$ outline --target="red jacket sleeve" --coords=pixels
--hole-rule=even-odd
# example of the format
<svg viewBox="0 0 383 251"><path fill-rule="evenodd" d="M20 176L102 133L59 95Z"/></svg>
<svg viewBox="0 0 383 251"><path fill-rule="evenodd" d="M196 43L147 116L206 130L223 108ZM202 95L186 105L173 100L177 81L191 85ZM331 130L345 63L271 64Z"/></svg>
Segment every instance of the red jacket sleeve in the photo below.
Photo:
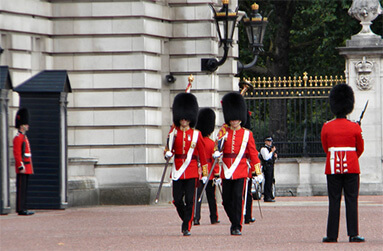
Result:
<svg viewBox="0 0 383 251"><path fill-rule="evenodd" d="M15 163L16 173L20 173L19 172L18 168L22 166L22 148L23 138L18 135L18 136L15 137L13 141L13 153L15 161Z"/></svg>

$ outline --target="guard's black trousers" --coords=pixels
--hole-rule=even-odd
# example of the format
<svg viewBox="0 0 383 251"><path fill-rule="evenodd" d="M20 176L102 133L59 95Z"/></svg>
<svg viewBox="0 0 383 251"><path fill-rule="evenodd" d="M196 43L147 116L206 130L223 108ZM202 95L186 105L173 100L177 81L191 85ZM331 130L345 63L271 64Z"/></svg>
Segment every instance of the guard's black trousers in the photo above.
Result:
<svg viewBox="0 0 383 251"><path fill-rule="evenodd" d="M173 180L173 202L176 207L177 212L179 216L183 222L181 227L181 231L187 230L190 231L192 223L193 216L195 189L197 186L198 179L180 179L176 181Z"/></svg>
<svg viewBox="0 0 383 251"><path fill-rule="evenodd" d="M228 179L222 179L222 186L223 192L222 190L223 203L224 209L231 223L231 230L242 230L243 213L244 199L245 184L246 178L239 179L232 180Z"/></svg>
<svg viewBox="0 0 383 251"><path fill-rule="evenodd" d="M209 207L210 215L210 219L211 223L213 223L217 222L218 218L217 206L215 194L215 187L216 187L213 180L209 180L205 191ZM195 214L194 219L198 221L200 220L201 216L200 217L201 207L201 202L198 202L198 199L201 195L204 184L200 181L199 180L199 184L197 192L195 208Z"/></svg>
<svg viewBox="0 0 383 251"><path fill-rule="evenodd" d="M327 175L327 185L329 202L329 206L327 228L327 237L337 239L339 231L340 207L341 205L342 189L344 194L346 208L346 212L347 230L348 236L355 236L359 234L358 227L358 205L359 183L359 174L336 174L334 175Z"/></svg>
<svg viewBox="0 0 383 251"><path fill-rule="evenodd" d="M27 209L27 192L29 176L28 174L17 174L16 179L16 212L20 212L28 210Z"/></svg>

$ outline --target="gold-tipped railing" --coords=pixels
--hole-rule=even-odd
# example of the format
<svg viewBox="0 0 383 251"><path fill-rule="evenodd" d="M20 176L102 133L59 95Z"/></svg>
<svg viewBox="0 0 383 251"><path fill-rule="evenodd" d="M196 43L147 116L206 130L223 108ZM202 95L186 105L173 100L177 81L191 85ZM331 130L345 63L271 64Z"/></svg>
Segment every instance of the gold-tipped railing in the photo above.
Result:
<svg viewBox="0 0 383 251"><path fill-rule="evenodd" d="M324 98L328 97L330 91L333 86L340 83L346 83L344 76L323 76L308 76L308 72L304 72L303 76L295 77L268 77L248 79L243 79L243 81L250 83L254 87L252 91L247 91L244 95L245 99L262 99L267 97L271 99L290 98Z"/></svg>

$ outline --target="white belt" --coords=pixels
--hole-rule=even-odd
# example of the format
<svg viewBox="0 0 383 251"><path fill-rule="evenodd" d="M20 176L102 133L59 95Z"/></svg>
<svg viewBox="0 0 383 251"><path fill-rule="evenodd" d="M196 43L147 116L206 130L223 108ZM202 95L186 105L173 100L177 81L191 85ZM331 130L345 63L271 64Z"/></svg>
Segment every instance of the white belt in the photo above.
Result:
<svg viewBox="0 0 383 251"><path fill-rule="evenodd" d="M348 151L356 151L356 148L354 147L332 147L328 148L328 150L330 153L330 162L331 174L335 174L335 152Z"/></svg>
<svg viewBox="0 0 383 251"><path fill-rule="evenodd" d="M354 147L332 147L328 148L328 151L332 152L343 151L356 151L356 148Z"/></svg>

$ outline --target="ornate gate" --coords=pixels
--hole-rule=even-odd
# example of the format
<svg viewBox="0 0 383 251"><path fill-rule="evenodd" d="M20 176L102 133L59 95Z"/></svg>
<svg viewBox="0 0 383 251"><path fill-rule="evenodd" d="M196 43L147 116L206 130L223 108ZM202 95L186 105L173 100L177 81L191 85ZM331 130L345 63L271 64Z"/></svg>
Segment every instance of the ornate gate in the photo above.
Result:
<svg viewBox="0 0 383 251"><path fill-rule="evenodd" d="M315 76L310 76L305 72L303 76L296 77L262 78L242 80L252 85L253 89L246 92L244 96L249 109L252 113L251 118L251 124L257 146L259 148L264 144L263 138L268 135L273 136L275 144L278 150L279 157L322 157L324 154L321 144L320 134L323 123L333 118L329 105L328 98L329 93L332 87L337 84L347 82L342 76L329 77Z"/></svg>

